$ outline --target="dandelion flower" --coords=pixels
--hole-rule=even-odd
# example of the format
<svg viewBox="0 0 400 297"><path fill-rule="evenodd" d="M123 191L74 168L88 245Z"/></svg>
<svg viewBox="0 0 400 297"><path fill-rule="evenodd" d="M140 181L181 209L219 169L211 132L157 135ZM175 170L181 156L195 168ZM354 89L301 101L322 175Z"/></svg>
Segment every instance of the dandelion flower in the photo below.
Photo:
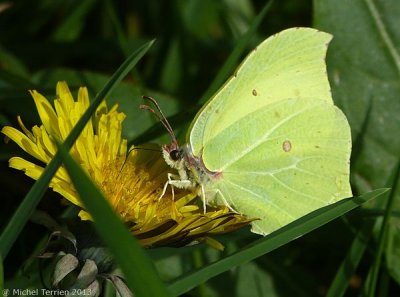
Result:
<svg viewBox="0 0 400 297"><path fill-rule="evenodd" d="M231 212L227 207L209 208L203 213L194 194L189 192L178 191L173 198L170 192L159 199L163 186L167 180L167 173L172 170L164 161L158 148L142 146L138 148L127 149L127 140L122 138L122 123L126 115L119 111L116 104L109 110L104 100L69 152L102 191L115 211L144 246L182 246L193 242L205 240L217 248L222 248L210 236L235 230L250 223L249 219L239 214ZM26 175L37 180L56 153L55 139L64 140L89 106L89 98L87 88L81 87L78 92L76 102L65 82L58 82L56 89L56 98L53 105L42 95L34 90L30 92L33 98L42 123L40 126L34 126L30 132L18 116L18 121L21 131L9 126L3 127L1 132L41 163L40 165L19 157L12 157L9 161L9 167L24 171ZM73 204L81 208L79 215L82 220L90 220L91 216L86 211L69 177L65 168L61 166L51 181L49 186Z"/></svg>

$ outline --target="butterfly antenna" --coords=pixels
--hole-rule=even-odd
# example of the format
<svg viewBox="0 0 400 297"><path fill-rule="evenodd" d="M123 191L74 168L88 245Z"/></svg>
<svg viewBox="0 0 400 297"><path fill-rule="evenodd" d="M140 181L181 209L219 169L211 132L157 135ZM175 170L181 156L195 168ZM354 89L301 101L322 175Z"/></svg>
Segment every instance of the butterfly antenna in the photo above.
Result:
<svg viewBox="0 0 400 297"><path fill-rule="evenodd" d="M154 151L161 152L161 150L159 149L153 149L149 148L139 147L132 146L128 151L128 152L125 157L124 161L121 167L119 174L121 174L122 171L128 159L131 152L135 150L143 150Z"/></svg>
<svg viewBox="0 0 400 297"><path fill-rule="evenodd" d="M140 108L149 111L155 115L169 133L174 143L177 143L177 140L172 128L167 119L163 113L159 105L155 99L151 97L147 96L143 96L143 99L149 100L156 108L157 112L156 113L154 109L147 105L140 105Z"/></svg>

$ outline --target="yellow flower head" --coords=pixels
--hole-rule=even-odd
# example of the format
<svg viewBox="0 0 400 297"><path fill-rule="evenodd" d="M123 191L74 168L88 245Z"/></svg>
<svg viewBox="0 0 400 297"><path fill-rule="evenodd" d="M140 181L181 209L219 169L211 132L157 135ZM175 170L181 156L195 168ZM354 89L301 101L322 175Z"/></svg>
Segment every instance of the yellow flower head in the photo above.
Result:
<svg viewBox="0 0 400 297"><path fill-rule="evenodd" d="M92 120L88 122L81 134L69 152L103 192L116 212L120 215L132 232L144 246L181 246L191 242L205 240L218 248L222 247L208 236L233 231L251 222L246 217L230 212L227 207L207 208L206 214L197 205L194 193L180 191L173 196L168 192L160 199L160 194L167 179L167 174L171 169L164 161L158 149L153 146L134 147L127 151L127 140L122 138L122 123L126 115L117 111L117 104L109 110L104 100L97 110ZM53 107L46 98L36 91L30 92L34 100L42 123L41 127L35 126L29 131L18 116L18 121L22 132L12 127L6 126L0 131L16 143L24 150L43 164L39 165L19 157L12 157L9 161L10 167L23 171L33 179L38 179L46 166L54 156L57 149L53 139L65 140L72 129L89 106L88 90L84 87L79 88L77 101L75 101L66 83L58 82L56 89L56 97ZM61 166L50 183L50 187L71 202L81 208L79 215L83 220L90 220L90 215L86 212L65 168Z"/></svg>

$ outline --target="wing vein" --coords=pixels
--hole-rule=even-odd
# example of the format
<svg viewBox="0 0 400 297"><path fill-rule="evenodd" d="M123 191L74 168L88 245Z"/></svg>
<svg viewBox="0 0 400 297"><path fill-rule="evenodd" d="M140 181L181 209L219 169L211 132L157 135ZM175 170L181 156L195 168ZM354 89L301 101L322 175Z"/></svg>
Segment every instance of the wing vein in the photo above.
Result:
<svg viewBox="0 0 400 297"><path fill-rule="evenodd" d="M308 110L316 106L312 106L312 107L305 108L285 118L280 121L275 125L268 130L261 138L252 145L247 147L248 148L244 150L236 155L236 157L231 159L231 161L225 164L220 170L223 171L228 167L231 165L235 163L250 152L256 148L268 139L268 138L275 130L295 117Z"/></svg>
<svg viewBox="0 0 400 297"><path fill-rule="evenodd" d="M327 203L323 200L317 198L317 197L306 194L299 191L291 187L286 183L281 180L274 175L272 173L271 176L272 177L280 184L287 189L297 194L311 199L316 201L321 202L324 204L326 204Z"/></svg>
<svg viewBox="0 0 400 297"><path fill-rule="evenodd" d="M239 185L238 184L228 180L226 180L227 182L243 191L251 194L257 197L262 199L272 206L280 211L284 212L287 216L294 220L295 218L295 217L274 203L269 199L264 199L266 198L254 192L247 188L245 188Z"/></svg>

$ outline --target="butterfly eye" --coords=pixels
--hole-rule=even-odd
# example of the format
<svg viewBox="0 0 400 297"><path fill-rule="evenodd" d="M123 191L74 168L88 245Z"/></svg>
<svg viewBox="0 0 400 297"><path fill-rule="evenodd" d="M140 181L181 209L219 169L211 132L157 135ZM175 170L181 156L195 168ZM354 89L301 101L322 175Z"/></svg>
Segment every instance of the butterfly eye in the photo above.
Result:
<svg viewBox="0 0 400 297"><path fill-rule="evenodd" d="M182 150L176 149L177 150L173 150L170 152L170 156L173 161L177 161L182 158Z"/></svg>

